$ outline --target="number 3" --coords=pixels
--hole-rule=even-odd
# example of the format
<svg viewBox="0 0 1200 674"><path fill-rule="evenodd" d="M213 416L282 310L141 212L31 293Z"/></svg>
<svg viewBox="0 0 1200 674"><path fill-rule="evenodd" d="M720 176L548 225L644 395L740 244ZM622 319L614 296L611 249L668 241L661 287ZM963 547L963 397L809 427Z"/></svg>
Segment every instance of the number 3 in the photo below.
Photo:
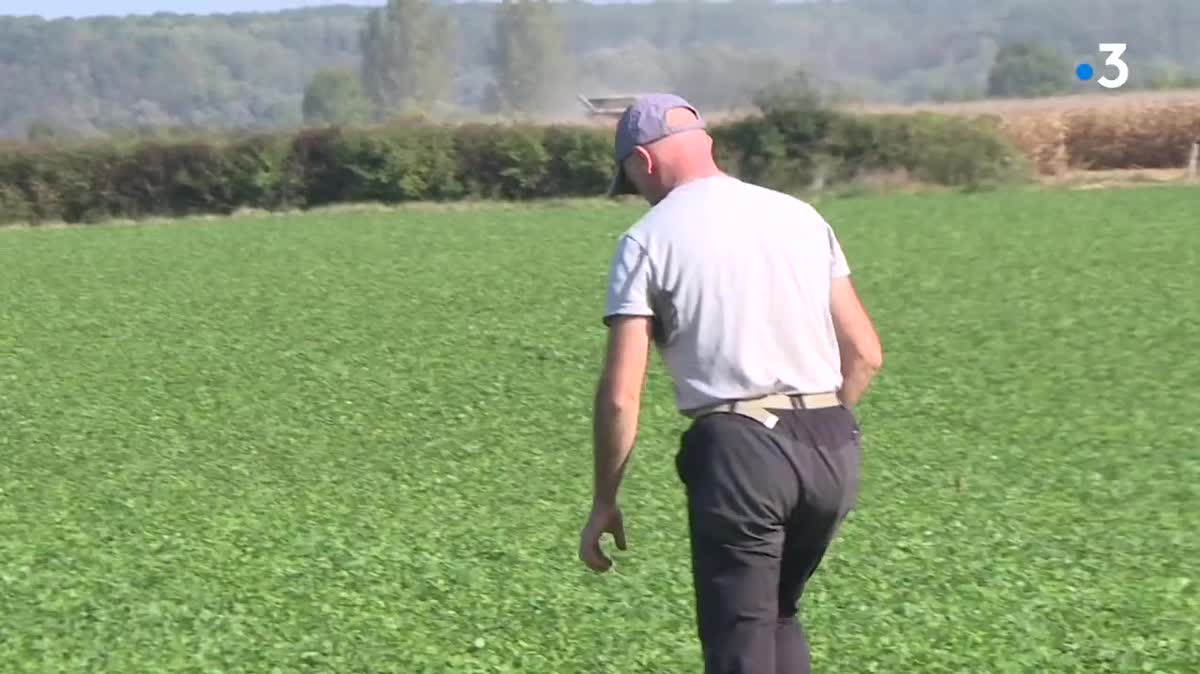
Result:
<svg viewBox="0 0 1200 674"><path fill-rule="evenodd" d="M1127 45L1123 43L1103 43L1099 45L1099 50L1103 53L1108 53L1109 57L1105 60L1105 65L1117 67L1118 73L1116 79L1111 79L1106 76L1098 80L1099 84L1110 89L1115 89L1120 87L1128 81L1129 73L1128 65L1121 58L1127 49Z"/></svg>

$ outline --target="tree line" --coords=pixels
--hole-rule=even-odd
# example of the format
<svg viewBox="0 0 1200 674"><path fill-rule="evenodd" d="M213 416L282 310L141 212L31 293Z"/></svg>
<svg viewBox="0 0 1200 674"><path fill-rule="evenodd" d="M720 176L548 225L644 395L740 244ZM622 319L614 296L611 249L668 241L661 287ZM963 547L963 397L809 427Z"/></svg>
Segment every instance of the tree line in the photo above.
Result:
<svg viewBox="0 0 1200 674"><path fill-rule="evenodd" d="M135 143L22 144L0 149L0 223L101 222L109 219L232 213L245 208L273 210L307 209L336 203L438 201L465 199L519 199L602 195L612 177L611 134L600 126L505 123L448 125L412 120L373 127L324 126L298 130L202 136L184 141L143 140ZM903 172L919 182L975 188L1029 178L1029 165L995 125L987 121L932 115L856 115L833 109L801 79L756 98L763 114L712 125L720 164L730 173L777 189L852 189L861 176Z"/></svg>
<svg viewBox="0 0 1200 674"><path fill-rule="evenodd" d="M456 24L452 12L428 0L390 0L384 7L371 11L360 34L361 65L357 72L344 68L327 68L317 72L306 90L302 107L306 123L347 124L405 116L452 113L455 107L456 59ZM571 75L570 55L566 46L564 23L550 0L502 0L493 11L493 47L489 50L490 80L478 107L485 113L529 116L554 113L566 99Z"/></svg>
<svg viewBox="0 0 1200 674"><path fill-rule="evenodd" d="M1099 63L1098 42L1128 42L1129 89L1190 86L1200 70L1200 4L1192 0L929 0L812 0L796 3L671 1L599 5L582 2L391 3L379 10L345 7L219 16L158 16L70 20L0 17L0 136L161 134L172 129L254 129L298 127L308 118L363 119L419 113L457 120L483 114L536 114L579 118L576 94L634 93L654 88L678 91L709 110L748 107L753 92L800 68L845 98L885 102L975 99L1013 89L1006 83L1028 81L1032 91L1099 91L1071 78L1075 63ZM993 76L1001 63L1015 64L1019 75ZM1012 51L1013 44L1036 45L1035 49ZM425 22L425 30L409 30L411 23ZM1043 75L1027 77L1030 67Z"/></svg>

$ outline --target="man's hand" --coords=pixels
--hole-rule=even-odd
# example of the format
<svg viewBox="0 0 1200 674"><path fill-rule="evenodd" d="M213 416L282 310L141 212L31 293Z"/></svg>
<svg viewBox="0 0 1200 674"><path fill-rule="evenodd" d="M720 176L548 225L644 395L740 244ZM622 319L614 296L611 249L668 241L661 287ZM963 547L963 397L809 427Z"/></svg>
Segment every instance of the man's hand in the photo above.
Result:
<svg viewBox="0 0 1200 674"><path fill-rule="evenodd" d="M601 573L610 569L613 561L603 554L600 545L601 537L607 533L612 535L619 550L626 551L626 542L622 517L619 507L595 504L581 535L579 554L581 560L592 570Z"/></svg>

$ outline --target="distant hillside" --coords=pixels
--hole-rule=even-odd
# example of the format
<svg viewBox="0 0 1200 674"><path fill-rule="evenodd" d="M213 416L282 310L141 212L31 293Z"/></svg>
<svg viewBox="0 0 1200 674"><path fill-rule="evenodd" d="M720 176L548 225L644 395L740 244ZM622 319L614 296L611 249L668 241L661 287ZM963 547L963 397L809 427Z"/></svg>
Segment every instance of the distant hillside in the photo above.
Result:
<svg viewBox="0 0 1200 674"><path fill-rule="evenodd" d="M1110 39L1128 42L1132 89L1171 69L1200 75L1200 3L1195 0L852 0L773 4L751 0L731 3L664 2L624 5L569 2L561 5L578 74L572 87L562 93L563 114L577 114L576 92L611 93L670 87L714 108L733 108L771 78L798 66L860 100L888 104L978 97L999 43L1036 38L1075 60L1096 60L1096 44ZM33 122L92 133L115 129L164 127L255 128L299 125L303 88L317 69L333 66L357 69L359 61L358 33L368 10L358 6L210 17L163 15L122 19L55 20L0 18L0 136L24 136ZM473 3L449 6L459 27L457 102L466 114L479 108L491 76L488 62L493 4Z"/></svg>

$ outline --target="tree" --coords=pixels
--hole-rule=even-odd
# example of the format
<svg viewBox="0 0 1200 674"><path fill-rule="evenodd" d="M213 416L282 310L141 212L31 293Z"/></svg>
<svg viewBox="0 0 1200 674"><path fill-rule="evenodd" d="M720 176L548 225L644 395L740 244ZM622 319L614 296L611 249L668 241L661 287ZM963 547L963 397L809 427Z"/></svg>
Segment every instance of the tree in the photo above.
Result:
<svg viewBox="0 0 1200 674"><path fill-rule="evenodd" d="M329 68L317 72L306 89L302 105L305 123L319 125L347 125L365 122L369 117L369 102L364 93L360 80L351 70Z"/></svg>
<svg viewBox="0 0 1200 674"><path fill-rule="evenodd" d="M851 83L869 98L882 102L914 102L960 89L983 96L998 47L1012 41L1033 41L1056 48L1072 59L1064 73L1074 89L1075 58L1090 60L1097 77L1111 73L1096 45L1107 36L1130 44L1131 75L1126 90L1144 86L1184 86L1187 74L1200 75L1200 41L1193 37L1200 20L1198 0L1053 0L933 0L779 3L756 6L688 0L619 4L553 1L553 9L566 23L572 75L582 86L560 92L569 113L579 113L573 94L629 94L662 89L677 90L708 110L747 105L749 93L771 78L760 69L770 58L789 67L803 65L823 80ZM301 101L315 71L331 66L360 71L370 8L342 6L281 13L245 13L223 16L156 16L58 21L0 16L0 138L24 138L31 121L48 117L85 135L166 122L170 126L220 129L290 128L303 123ZM453 14L457 32L429 42L455 52L454 101L461 106L484 107L487 83L496 79L494 3L427 1L429 14ZM382 40L389 10L382 11L375 35ZM450 75L435 80L449 91Z"/></svg>
<svg viewBox="0 0 1200 674"><path fill-rule="evenodd" d="M564 27L552 4L547 0L502 0L495 10L494 29L496 42L493 63L497 88L503 108L508 111L529 114L551 112L567 100L564 90L571 76L571 68L565 46Z"/></svg>
<svg viewBox="0 0 1200 674"><path fill-rule="evenodd" d="M695 104L710 110L728 110L751 101L756 92L780 79L787 71L787 64L768 51L752 49L738 49L727 46L715 45L673 51L665 55L673 65L670 74L670 87Z"/></svg>
<svg viewBox="0 0 1200 674"><path fill-rule="evenodd" d="M828 109L826 98L807 71L803 69L796 69L783 76L775 78L754 92L753 101L764 115L788 115Z"/></svg>
<svg viewBox="0 0 1200 674"><path fill-rule="evenodd" d="M453 93L455 70L453 50L455 42L454 24L449 13L436 8L430 0L390 0L385 7L372 11L360 37L362 56L362 84L366 94L374 105L377 117L416 112L427 112L451 99Z"/></svg>
<svg viewBox="0 0 1200 674"><path fill-rule="evenodd" d="M995 61L988 75L987 90L989 97L1036 97L1053 95L1067 91L1070 87L1072 70L1069 62L1058 52L1037 43L1016 43L1003 46L996 55Z"/></svg>
<svg viewBox="0 0 1200 674"><path fill-rule="evenodd" d="M837 113L807 71L797 69L768 83L755 93L753 100L767 122L774 126L784 141L784 146L792 150L809 147L827 137L831 125L836 121Z"/></svg>

